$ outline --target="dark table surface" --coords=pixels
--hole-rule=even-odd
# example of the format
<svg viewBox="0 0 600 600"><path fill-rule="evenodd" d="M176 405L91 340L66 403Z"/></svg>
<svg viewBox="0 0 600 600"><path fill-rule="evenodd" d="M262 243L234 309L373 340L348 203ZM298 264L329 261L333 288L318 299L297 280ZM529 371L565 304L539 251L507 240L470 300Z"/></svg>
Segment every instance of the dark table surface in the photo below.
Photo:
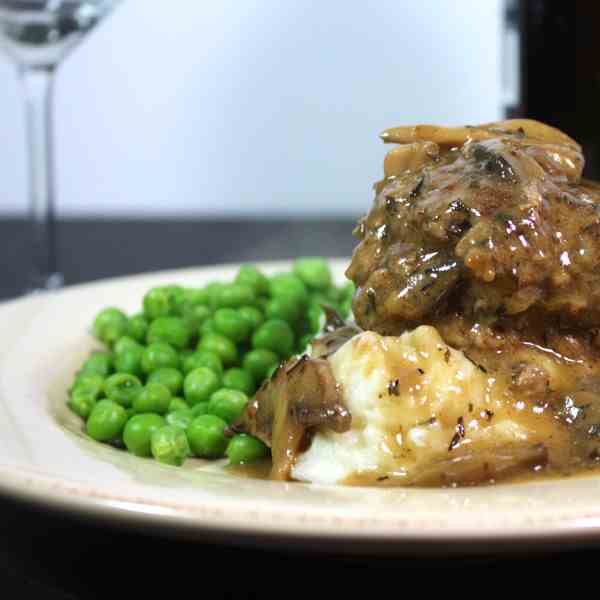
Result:
<svg viewBox="0 0 600 600"><path fill-rule="evenodd" d="M294 593L313 598L315 589L337 595L373 592L373 584L398 594L407 589L403 581L410 578L422 582L447 581L451 591L459 580L465 587L475 574L490 577L501 572L511 579L519 570L530 575L546 571L549 565L559 565L560 573L581 572L583 560L598 560L597 551L572 549L557 555L497 557L490 545L490 555L484 558L386 559L299 555L292 552L255 550L195 542L175 541L99 525L37 507L18 504L9 498L1 498L0 503L0 591L13 590L6 598L81 599L115 596L147 597L150 592L167 591L172 598L185 593L200 597L210 588L210 598L282 597L282 591L270 574L289 581ZM58 258L68 284L132 273L223 262L266 260L304 255L349 256L354 245L351 221L249 222L187 221L152 222L74 221L58 223ZM28 259L27 228L23 221L0 220L0 299L12 296L25 280Z"/></svg>

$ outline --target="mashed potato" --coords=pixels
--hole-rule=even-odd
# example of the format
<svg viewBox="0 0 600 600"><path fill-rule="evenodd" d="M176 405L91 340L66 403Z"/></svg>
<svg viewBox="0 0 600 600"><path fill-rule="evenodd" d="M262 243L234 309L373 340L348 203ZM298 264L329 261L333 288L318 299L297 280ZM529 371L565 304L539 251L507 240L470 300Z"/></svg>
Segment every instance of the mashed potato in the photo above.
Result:
<svg viewBox="0 0 600 600"><path fill-rule="evenodd" d="M421 326L398 337L383 337L373 332L365 332L349 340L329 359L335 379L342 386L345 403L352 415L352 429L341 434L322 429L317 432L308 450L300 454L291 474L295 480L323 483L366 483L383 482L411 484L471 483L498 478L506 471L525 464L532 466L545 461L547 450L565 438L553 418L537 407L512 395L509 383L490 376L460 352L446 345L434 327Z"/></svg>

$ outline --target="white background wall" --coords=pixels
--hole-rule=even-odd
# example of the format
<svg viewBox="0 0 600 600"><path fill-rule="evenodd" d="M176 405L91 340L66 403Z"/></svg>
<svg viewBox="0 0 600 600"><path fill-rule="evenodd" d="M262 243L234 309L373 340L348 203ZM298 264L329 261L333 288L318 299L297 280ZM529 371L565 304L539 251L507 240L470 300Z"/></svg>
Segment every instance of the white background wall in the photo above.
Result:
<svg viewBox="0 0 600 600"><path fill-rule="evenodd" d="M217 0L205 3L192 0L127 0L67 59L58 73L56 92L56 137L60 215L164 215L357 215L371 203L371 183L381 176L384 148L376 136L385 127L416 122L475 123L501 117L500 44L501 0ZM23 118L14 66L0 59L0 215L24 212L26 191Z"/></svg>

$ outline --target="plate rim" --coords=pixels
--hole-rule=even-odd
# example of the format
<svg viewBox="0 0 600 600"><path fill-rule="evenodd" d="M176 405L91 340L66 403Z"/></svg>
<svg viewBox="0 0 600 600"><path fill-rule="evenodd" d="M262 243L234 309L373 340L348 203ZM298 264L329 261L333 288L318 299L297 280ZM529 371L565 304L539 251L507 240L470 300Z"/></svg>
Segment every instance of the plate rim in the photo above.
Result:
<svg viewBox="0 0 600 600"><path fill-rule="evenodd" d="M192 512L178 507L153 504L149 499L134 501L87 490L83 493L81 484L53 479L49 476L0 463L0 494L15 499L50 507L79 515L98 517L127 524L140 523L166 530L185 530L190 535L210 534L220 537L247 537L255 540L271 538L276 544L288 539L304 545L317 541L337 545L351 541L364 545L377 546L377 552L398 551L398 545L417 543L429 547L441 547L452 541L471 548L492 542L511 545L519 543L538 544L600 541L600 508L594 513L558 517L542 526L535 524L491 531L486 528L465 531L465 527L423 528L401 525L390 526L387 531L381 527L366 523L359 527L344 525L344 517L332 521L330 516L316 520L312 514L301 519L291 528L289 510L285 515L283 524L277 522L276 512L271 514L263 509L262 519L241 521L239 512L237 520L231 520L222 511L218 518L201 503ZM100 287L126 285L130 282L143 283L145 279L179 278L198 273L206 276L227 269L234 269L245 263L230 262L204 266L152 271L96 280L66 287L58 291L13 299L0 303L0 316L13 309L17 312L22 307L32 307L49 299L59 299L65 296ZM293 259L269 261L250 261L246 263L273 269L289 267ZM326 257L339 268L349 257Z"/></svg>
<svg viewBox="0 0 600 600"><path fill-rule="evenodd" d="M336 539L350 540L405 541L410 539L433 543L456 541L490 541L491 533L495 541L543 541L551 539L566 540L575 535L580 539L585 536L597 537L600 533L600 513L581 517L575 525L570 517L559 518L543 526L537 524L526 530L521 526L495 531L471 529L467 534L459 534L454 528L424 529L416 527L389 527L387 531L364 528L337 530L335 523L326 518L317 524L311 518L301 519L304 527L300 530L282 529L269 519L279 511L263 511L260 523L249 521L244 518L228 521L226 509L210 515L214 522L207 519L213 509L199 503L196 507L168 506L162 503L153 503L146 499L137 501L97 492L79 496L76 491L78 483L71 483L66 486L64 481L57 484L64 489L58 491L56 483L49 477L0 465L0 494L34 503L86 514L92 513L98 516L122 517L124 512L145 522L157 524L155 520L157 514L169 519L174 519L180 525L189 526L200 531L211 529L227 534L240 532L247 535L259 535L263 534L282 535L288 538L323 539L325 535L334 533ZM247 510L248 515L253 514L253 510ZM322 528L329 520L329 527Z"/></svg>

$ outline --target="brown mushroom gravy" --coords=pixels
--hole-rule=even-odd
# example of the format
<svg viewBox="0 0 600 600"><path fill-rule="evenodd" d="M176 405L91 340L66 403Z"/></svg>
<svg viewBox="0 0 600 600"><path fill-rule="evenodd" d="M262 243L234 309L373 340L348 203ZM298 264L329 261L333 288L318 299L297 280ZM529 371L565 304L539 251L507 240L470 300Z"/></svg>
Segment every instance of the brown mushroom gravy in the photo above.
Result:
<svg viewBox="0 0 600 600"><path fill-rule="evenodd" d="M398 336L423 324L434 327L446 345L438 360L449 360L449 347L460 351L484 374L507 413L534 429L540 423L537 442L470 450L464 424L475 416L461 414L448 441L446 454L430 464L408 482L393 473L359 473L343 483L378 485L468 485L501 480L520 480L525 474L564 475L591 469L600 459L600 185L582 179L583 158L579 144L558 130L535 121L512 120L471 127L448 128L424 125L391 129L382 134L384 142L398 144L384 159L384 179L376 184L374 205L353 232L360 240L346 274L357 286L352 309L359 328L338 322L328 314L329 329L314 345L314 354L284 364L253 398L240 426L273 447L273 478L288 479L297 454L307 447L315 430L349 431L353 420L329 364L332 355L362 329L384 336ZM496 418L492 408L477 412L482 426ZM403 381L388 383L387 396L398 395ZM426 371L412 373L411 378L427 377ZM426 417L434 424L436 415Z"/></svg>

